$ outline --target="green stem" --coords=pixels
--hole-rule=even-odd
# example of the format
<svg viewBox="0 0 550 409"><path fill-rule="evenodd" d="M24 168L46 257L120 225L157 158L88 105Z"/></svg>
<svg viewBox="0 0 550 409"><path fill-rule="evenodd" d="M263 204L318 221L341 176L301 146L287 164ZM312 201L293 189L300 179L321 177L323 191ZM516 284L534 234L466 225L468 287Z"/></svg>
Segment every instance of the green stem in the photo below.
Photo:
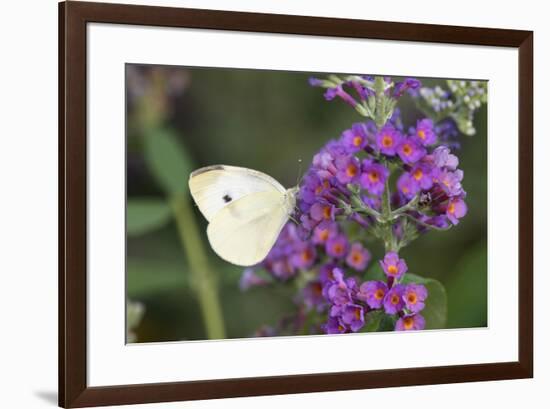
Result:
<svg viewBox="0 0 550 409"><path fill-rule="evenodd" d="M385 82L383 77L375 77L374 85L376 96L375 119L375 123L378 129L382 128L386 121L385 114L385 100L384 96L385 86Z"/></svg>
<svg viewBox="0 0 550 409"><path fill-rule="evenodd" d="M385 252L393 251L397 251L397 244L393 234L393 226L391 204L391 194L389 186L389 176L385 183L385 189L383 194L382 203L382 213L384 220L383 232L385 248Z"/></svg>
<svg viewBox="0 0 550 409"><path fill-rule="evenodd" d="M199 238L200 236L190 202L186 195L182 194L176 194L171 198L170 202L175 218L180 238L181 244L189 262L191 278L193 287L197 295L206 329L206 332L209 339L221 339L225 338L225 333L223 316L219 298L217 284L214 273L210 268L205 251Z"/></svg>
<svg viewBox="0 0 550 409"><path fill-rule="evenodd" d="M405 205L391 212L391 219L394 220L407 211L416 209L416 206L420 197L417 194L413 199L412 199Z"/></svg>

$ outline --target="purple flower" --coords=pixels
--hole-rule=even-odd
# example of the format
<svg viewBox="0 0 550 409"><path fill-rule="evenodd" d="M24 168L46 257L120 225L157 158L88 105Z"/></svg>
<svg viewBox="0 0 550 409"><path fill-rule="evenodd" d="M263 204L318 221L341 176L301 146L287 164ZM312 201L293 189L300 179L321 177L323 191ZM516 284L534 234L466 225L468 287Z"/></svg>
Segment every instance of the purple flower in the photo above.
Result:
<svg viewBox="0 0 550 409"><path fill-rule="evenodd" d="M325 244L330 238L335 236L338 232L338 227L336 223L331 221L323 221L315 227L313 231L312 242L315 244Z"/></svg>
<svg viewBox="0 0 550 409"><path fill-rule="evenodd" d="M243 291L245 291L252 287L259 286L267 285L268 281L260 277L256 274L255 270L251 268L248 268L243 271L241 278L239 282L239 288Z"/></svg>
<svg viewBox="0 0 550 409"><path fill-rule="evenodd" d="M344 131L341 138L342 144L345 149L350 153L354 153L359 151L363 149L367 144L367 134L366 127L364 123L357 123L352 125L352 128Z"/></svg>
<svg viewBox="0 0 550 409"><path fill-rule="evenodd" d="M370 308L377 309L382 307L384 300L386 294L388 290L387 286L384 282L378 281L367 281L361 285L358 293L356 297L367 303Z"/></svg>
<svg viewBox="0 0 550 409"><path fill-rule="evenodd" d="M304 303L308 309L317 309L318 311L322 310L325 304L322 289L323 291L323 285L320 281L316 280L309 283L305 286L302 293L303 297Z"/></svg>
<svg viewBox="0 0 550 409"><path fill-rule="evenodd" d="M302 242L297 244L294 250L294 253L291 257L291 262L293 266L299 269L308 269L312 266L315 261L317 254L314 246L306 242Z"/></svg>
<svg viewBox="0 0 550 409"><path fill-rule="evenodd" d="M401 260L396 252L391 251L386 253L383 261L380 261L380 265L381 265L385 273L388 277L392 277L396 279L400 279L406 272L408 268L406 263L402 258Z"/></svg>
<svg viewBox="0 0 550 409"><path fill-rule="evenodd" d="M319 221L317 221L312 218L307 214L302 214L299 219L300 219L300 224L302 229L304 229L308 232L315 228L319 223Z"/></svg>
<svg viewBox="0 0 550 409"><path fill-rule="evenodd" d="M464 192L462 188L461 182L463 178L463 172L460 170L452 171L448 171L445 169L434 170L433 178L439 183L445 193L449 196L457 196L463 194Z"/></svg>
<svg viewBox="0 0 550 409"><path fill-rule="evenodd" d="M306 205L303 211L307 211L312 204L320 197L326 192L330 189L331 185L328 179L321 179L317 173L310 170L304 178L302 185L300 189L299 197L300 205Z"/></svg>
<svg viewBox="0 0 550 409"><path fill-rule="evenodd" d="M398 331L421 330L425 329L425 320L422 315L418 314L412 314L410 315L406 315L398 319L396 323L395 330Z"/></svg>
<svg viewBox="0 0 550 409"><path fill-rule="evenodd" d="M367 266L369 262L371 257L369 251L361 245L361 243L356 242L351 245L350 250L346 258L346 263L351 267L358 271L363 271Z"/></svg>
<svg viewBox="0 0 550 409"><path fill-rule="evenodd" d="M411 283L411 284L406 285L403 296L406 306L411 312L416 313L422 310L425 306L424 300L428 297L428 292L425 286L420 284L415 284Z"/></svg>
<svg viewBox="0 0 550 409"><path fill-rule="evenodd" d="M402 161L407 164L411 164L415 163L426 155L426 150L415 140L411 138L407 138L402 141L397 148L397 152Z"/></svg>
<svg viewBox="0 0 550 409"><path fill-rule="evenodd" d="M342 322L350 326L351 331L356 332L361 329L364 325L365 321L364 320L364 311L362 306L354 304L351 304L344 307L342 312L341 319L342 317Z"/></svg>
<svg viewBox="0 0 550 409"><path fill-rule="evenodd" d="M338 267L335 263L329 263L327 264L323 264L319 269L319 277L320 281L324 283L335 280L334 274L334 270Z"/></svg>
<svg viewBox="0 0 550 409"><path fill-rule="evenodd" d="M273 275L282 280L285 280L295 275L296 271L295 269L287 258L276 259L271 261L266 259L264 265Z"/></svg>
<svg viewBox="0 0 550 409"><path fill-rule="evenodd" d="M446 168L449 170L455 170L457 167L459 162L457 157L450 153L450 149L446 146L441 145L435 148L432 154L433 162L436 167L441 168Z"/></svg>
<svg viewBox="0 0 550 409"><path fill-rule="evenodd" d="M387 314L393 315L399 312L404 308L405 304L402 297L403 297L404 287L402 284L395 285L387 292L383 302L384 308Z"/></svg>
<svg viewBox="0 0 550 409"><path fill-rule="evenodd" d="M453 225L459 224L459 219L465 216L468 210L466 203L459 197L454 197L449 200L446 211L446 215Z"/></svg>
<svg viewBox="0 0 550 409"><path fill-rule="evenodd" d="M384 166L378 163L368 160L363 160L363 171L359 179L361 186L369 191L372 195L381 195L384 190L386 180L389 175L389 170Z"/></svg>
<svg viewBox="0 0 550 409"><path fill-rule="evenodd" d="M429 166L423 163L418 163L414 165L410 172L411 178L418 186L422 190L428 190L433 186L432 170Z"/></svg>
<svg viewBox="0 0 550 409"><path fill-rule="evenodd" d="M327 323L323 325L323 327L324 331L328 334L337 334L346 333L347 329L345 325L341 322L340 318L336 317L329 317Z"/></svg>
<svg viewBox="0 0 550 409"><path fill-rule="evenodd" d="M331 177L336 174L335 161L342 156L347 156L344 147L337 141L331 139L313 158L313 167L319 177L323 180Z"/></svg>
<svg viewBox="0 0 550 409"><path fill-rule="evenodd" d="M413 129L413 134L415 139L419 141L422 145L427 146L432 145L436 142L437 138L436 134L434 130L434 125L431 119L426 118L421 120L417 121L416 129Z"/></svg>
<svg viewBox="0 0 550 409"><path fill-rule="evenodd" d="M409 173L405 172L399 178L397 182L397 187L400 193L404 195L407 199L411 199L418 193L419 189L419 184L416 183Z"/></svg>
<svg viewBox="0 0 550 409"><path fill-rule="evenodd" d="M345 235L337 235L327 240L325 248L328 255L335 258L344 258L348 251L348 241Z"/></svg>
<svg viewBox="0 0 550 409"><path fill-rule="evenodd" d="M356 100L352 97L344 90L342 85L339 85L332 88L328 88L325 93L324 96L327 101L333 100L336 97L338 97L351 106L354 107L358 104Z"/></svg>
<svg viewBox="0 0 550 409"><path fill-rule="evenodd" d="M319 87L323 86L323 85L325 81L322 80L317 78L311 77L308 80L310 86Z"/></svg>
<svg viewBox="0 0 550 409"><path fill-rule="evenodd" d="M377 133L376 138L376 144L379 151L386 155L391 156L395 156L397 148L400 144L403 138L400 132L390 125L386 125Z"/></svg>
<svg viewBox="0 0 550 409"><path fill-rule="evenodd" d="M395 85L393 94L394 98L398 98L402 96L406 91L416 90L417 89L421 86L421 82L419 80L412 78L407 78L405 81L401 82L397 82Z"/></svg>
<svg viewBox="0 0 550 409"><path fill-rule="evenodd" d="M344 306L352 301L352 293L355 289L356 285L354 279L344 279L343 272L340 268L333 268L332 273L334 280L326 282L323 289L323 294L329 302L336 306Z"/></svg>
<svg viewBox="0 0 550 409"><path fill-rule="evenodd" d="M349 183L355 182L359 176L361 172L361 167L358 159L353 156L339 157L335 162L337 170L336 176L339 182L345 185Z"/></svg>
<svg viewBox="0 0 550 409"><path fill-rule="evenodd" d="M317 221L328 220L335 220L336 210L335 206L329 204L317 202L311 206L310 210L310 214L312 219Z"/></svg>

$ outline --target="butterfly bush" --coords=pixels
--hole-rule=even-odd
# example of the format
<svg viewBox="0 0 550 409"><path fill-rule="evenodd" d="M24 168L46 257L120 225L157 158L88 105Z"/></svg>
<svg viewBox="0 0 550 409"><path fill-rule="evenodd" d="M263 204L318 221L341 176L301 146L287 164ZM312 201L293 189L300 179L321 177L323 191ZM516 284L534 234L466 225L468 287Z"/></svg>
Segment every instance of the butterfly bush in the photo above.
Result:
<svg viewBox="0 0 550 409"><path fill-rule="evenodd" d="M313 157L311 164L300 185L294 219L285 226L276 244L261 265L244 272L241 282L241 288L269 284L269 280L257 272L265 270L274 281L296 280L299 291L296 301L300 309L293 323L303 333L323 332L330 334L389 329L400 331L425 329L426 323L422 313L430 294L424 284L408 280L408 264L399 251L419 236L432 230L445 231L457 225L467 215L466 193L462 187L463 171L458 168L459 160L448 141L455 128L444 121L437 123L429 116L419 118L407 128L403 124L397 104L406 93L414 98L427 93L418 80L411 78L394 83L391 78L363 76L340 77L332 75L325 79L310 78L310 85L324 89L324 98L329 101L338 99L349 105L363 117L363 121L352 124L338 138L328 141ZM373 260L366 243L379 242L384 245L384 254L381 260ZM379 267L380 279L364 279L367 270ZM450 100L441 97L439 103L445 111ZM279 324L280 333L285 325Z"/></svg>

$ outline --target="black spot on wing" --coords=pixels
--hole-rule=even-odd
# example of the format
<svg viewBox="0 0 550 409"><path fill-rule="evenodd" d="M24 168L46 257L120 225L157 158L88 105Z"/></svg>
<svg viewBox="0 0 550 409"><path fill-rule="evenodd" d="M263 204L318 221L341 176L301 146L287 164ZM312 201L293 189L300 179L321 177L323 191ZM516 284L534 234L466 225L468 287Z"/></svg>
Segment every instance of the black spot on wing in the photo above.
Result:
<svg viewBox="0 0 550 409"><path fill-rule="evenodd" d="M232 199L231 196L230 196L227 194L226 193L223 197L223 199L225 203L229 203Z"/></svg>

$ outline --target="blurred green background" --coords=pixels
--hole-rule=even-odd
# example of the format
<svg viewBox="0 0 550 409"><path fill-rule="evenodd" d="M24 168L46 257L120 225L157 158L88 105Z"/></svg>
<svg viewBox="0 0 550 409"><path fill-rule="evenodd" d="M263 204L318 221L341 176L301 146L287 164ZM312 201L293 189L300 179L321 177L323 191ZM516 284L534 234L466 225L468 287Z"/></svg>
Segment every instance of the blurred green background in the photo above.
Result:
<svg viewBox="0 0 550 409"><path fill-rule="evenodd" d="M197 281L196 267L205 264L211 282L217 283L227 339L251 336L263 325L273 325L284 316L294 311L292 286L255 288L243 293L238 284L243 269L225 262L212 252L205 237L206 221L192 203L186 190L189 172L200 167L219 163L254 168L269 174L288 187L296 185L300 158L305 172L315 153L331 138L336 138L353 123L363 119L350 107L339 101L325 102L320 89L310 87L307 81L311 73L137 65L129 63L126 68L127 130L127 271L128 325L133 327L128 342L150 342L205 339L209 333L202 319L199 292L205 289ZM487 109L484 105L475 115L476 136L460 136L460 166L465 174L463 185L467 192L468 214L452 231L427 233L400 252L409 265L409 271L441 281L447 290L448 304L447 328L487 326ZM410 97L404 96L398 105L406 128L413 125L421 115ZM375 261L384 252L380 244L369 247ZM423 86L444 85L444 80L423 78Z"/></svg>

